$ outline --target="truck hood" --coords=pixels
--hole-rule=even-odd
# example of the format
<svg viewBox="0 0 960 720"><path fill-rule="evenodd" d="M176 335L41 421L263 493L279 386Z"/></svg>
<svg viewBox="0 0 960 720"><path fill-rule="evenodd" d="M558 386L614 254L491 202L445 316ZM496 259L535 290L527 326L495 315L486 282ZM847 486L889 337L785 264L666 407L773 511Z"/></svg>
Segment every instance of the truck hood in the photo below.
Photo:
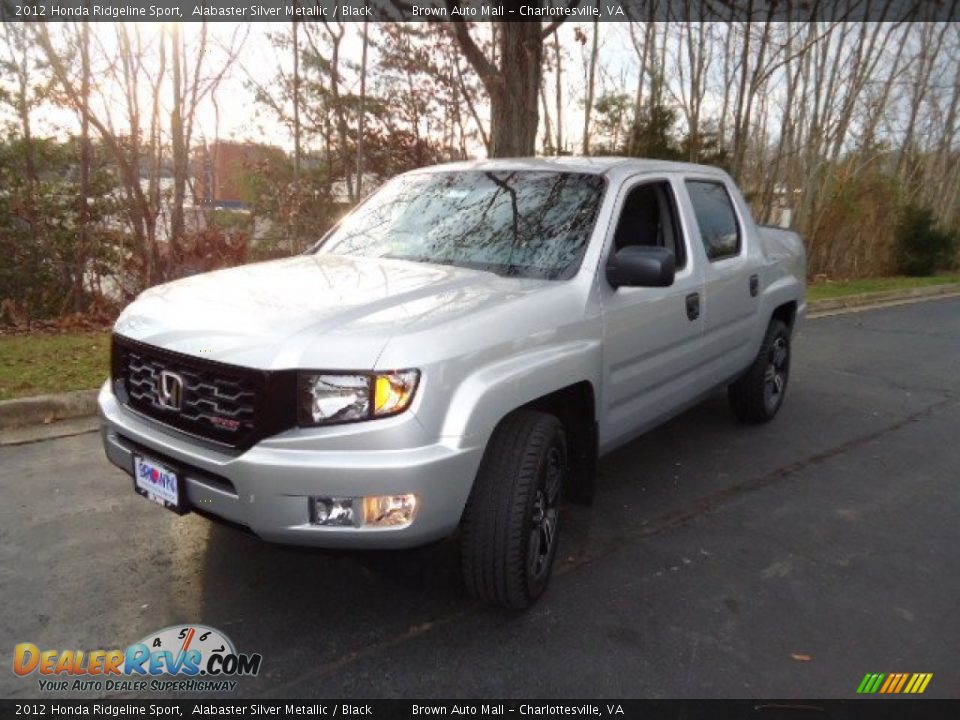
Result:
<svg viewBox="0 0 960 720"><path fill-rule="evenodd" d="M237 267L182 279L147 290L121 313L114 330L123 336L181 353L253 368L374 369L381 351L395 334L448 321L459 327L469 316L547 287L550 281L502 277L475 270L394 260L315 254Z"/></svg>

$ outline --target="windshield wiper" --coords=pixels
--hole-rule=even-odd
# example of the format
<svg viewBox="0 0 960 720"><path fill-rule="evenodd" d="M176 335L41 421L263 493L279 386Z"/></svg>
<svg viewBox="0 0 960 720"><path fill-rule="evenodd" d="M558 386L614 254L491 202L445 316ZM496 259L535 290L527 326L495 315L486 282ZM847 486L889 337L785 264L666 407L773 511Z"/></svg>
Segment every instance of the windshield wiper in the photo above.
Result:
<svg viewBox="0 0 960 720"><path fill-rule="evenodd" d="M385 254L378 257L392 259L436 265L457 267L491 273L503 277L525 277L526 268L519 265L477 262L473 261L436 258L425 256L412 256L393 254Z"/></svg>

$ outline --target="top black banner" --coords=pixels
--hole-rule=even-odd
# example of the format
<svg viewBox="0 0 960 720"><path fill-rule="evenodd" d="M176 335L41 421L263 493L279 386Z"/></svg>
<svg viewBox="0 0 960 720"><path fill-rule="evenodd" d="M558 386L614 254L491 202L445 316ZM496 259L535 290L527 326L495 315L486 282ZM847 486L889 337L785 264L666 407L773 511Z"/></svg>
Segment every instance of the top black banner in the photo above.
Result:
<svg viewBox="0 0 960 720"><path fill-rule="evenodd" d="M951 21L960 19L960 0L532 0L527 2L513 0L0 0L0 21L61 22L65 21L216 22L368 21L451 22L507 21L512 22L556 22L566 20L578 22L671 21L889 21Z"/></svg>
<svg viewBox="0 0 960 720"><path fill-rule="evenodd" d="M444 699L390 700L240 699L171 699L150 700L48 699L0 700L0 717L33 716L48 718L95 716L116 718L169 717L224 717L319 718L326 720L373 718L419 718L435 716L530 720L557 720L561 718L587 718L618 720L718 720L724 718L743 720L844 720L848 718L890 720L939 720L957 716L960 704L957 700L893 700L887 701L794 699L790 700L709 700L509 699L459 700Z"/></svg>

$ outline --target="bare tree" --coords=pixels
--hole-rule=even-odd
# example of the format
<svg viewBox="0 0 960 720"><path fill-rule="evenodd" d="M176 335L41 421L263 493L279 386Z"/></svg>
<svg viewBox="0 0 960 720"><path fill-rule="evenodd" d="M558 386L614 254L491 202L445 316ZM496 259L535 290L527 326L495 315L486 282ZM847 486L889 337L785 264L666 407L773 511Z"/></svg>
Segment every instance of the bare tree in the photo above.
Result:
<svg viewBox="0 0 960 720"><path fill-rule="evenodd" d="M369 38L369 22L365 19L363 24L360 75L360 93L358 107L358 129L356 147L356 193L358 197L362 197L364 166L365 123L366 119L366 91Z"/></svg>
<svg viewBox="0 0 960 720"><path fill-rule="evenodd" d="M28 33L34 28L31 23L16 23L8 22L3 24L6 41L7 55L3 64L4 72L14 79L15 89L10 98L18 120L23 139L24 164L28 182L34 187L37 182L37 176L31 116L33 105L32 87L33 80L30 68L29 38Z"/></svg>
<svg viewBox="0 0 960 720"><path fill-rule="evenodd" d="M696 162L699 158L699 148L702 129L702 110L707 91L707 83L711 57L710 52L711 48L712 34L710 26L704 23L694 23L688 17L680 26L677 51L670 64L675 70L677 77L677 90L672 94L682 110L686 121L690 139L687 159Z"/></svg>
<svg viewBox="0 0 960 720"><path fill-rule="evenodd" d="M325 31L330 49L329 54L326 58L329 77L329 89L335 127L341 152L340 162L349 200L353 202L356 198L352 164L349 161L347 150L349 146L349 126L346 109L341 99L341 48L346 32L346 23L338 18L339 9L333 13L333 21L323 20L321 26ZM307 32L306 36L313 51L317 57L324 57L319 48L313 32Z"/></svg>
<svg viewBox="0 0 960 720"><path fill-rule="evenodd" d="M586 89L586 96L584 104L584 116L582 146L583 155L590 155L590 126L591 114L595 98L595 85L597 69L599 26L599 19L595 18L593 23L592 44L587 68Z"/></svg>
<svg viewBox="0 0 960 720"><path fill-rule="evenodd" d="M930 89L931 77L935 64L935 60L942 47L945 35L950 26L950 23L936 23L926 22L921 24L922 30L919 46L919 51L914 63L913 79L909 99L908 119L903 138L901 151L897 160L896 171L899 175L905 170L907 160L915 154L914 144L917 121Z"/></svg>
<svg viewBox="0 0 960 720"><path fill-rule="evenodd" d="M98 115L84 99L82 90L64 60L64 55L54 47L48 25L42 24L34 27L35 37L68 104L80 115L84 115L98 134L104 147L110 155L118 168L128 203L127 217L133 230L135 242L134 250L143 262L143 278L150 285L161 278L159 256L156 240L156 223L158 208L151 203L140 182L140 146L141 128L139 106L139 84L143 71L143 50L138 29L129 30L125 24L118 24L117 29L120 51L119 69L115 65L110 70L121 72L120 78L125 95L129 133L124 141L115 130L110 115Z"/></svg>
<svg viewBox="0 0 960 720"><path fill-rule="evenodd" d="M293 89L293 139L294 145L293 168L293 199L295 219L292 225L290 238L291 252L296 252L299 248L299 225L297 221L301 203L301 170L302 156L300 110L301 102L300 51L298 20L294 19L292 23L292 49L293 71L292 85Z"/></svg>
<svg viewBox="0 0 960 720"><path fill-rule="evenodd" d="M173 96L170 115L170 134L172 146L173 174L173 202L171 210L170 247L171 254L175 257L179 257L185 228L184 211L188 165L187 142L183 113L185 103L183 91L184 81L182 63L184 48L179 23L172 23L169 29L172 89ZM204 22L202 31L205 37L206 26Z"/></svg>
<svg viewBox="0 0 960 720"><path fill-rule="evenodd" d="M496 57L491 60L478 46L465 22L454 22L449 25L464 55L482 81L490 101L490 157L502 157L534 155L536 147L536 135L539 125L538 98L542 71L544 42L563 21L559 20L545 25L535 22L496 22L491 24L495 36ZM460 7L460 0L446 0L448 8Z"/></svg>
<svg viewBox="0 0 960 720"><path fill-rule="evenodd" d="M562 56L557 29L555 27L552 35L553 41L554 56L556 64L555 73L555 95L556 121L556 137L555 146L557 155L561 155L563 148L563 71Z"/></svg>
<svg viewBox="0 0 960 720"><path fill-rule="evenodd" d="M90 53L90 26L88 21L83 21L81 25L80 42L81 80L81 100L80 117L81 125L80 148L80 183L78 219L79 223L79 236L74 257L73 307L75 312L82 312L84 308L84 277L90 245L89 211L90 195L90 176L92 156L89 129L89 106L91 86Z"/></svg>

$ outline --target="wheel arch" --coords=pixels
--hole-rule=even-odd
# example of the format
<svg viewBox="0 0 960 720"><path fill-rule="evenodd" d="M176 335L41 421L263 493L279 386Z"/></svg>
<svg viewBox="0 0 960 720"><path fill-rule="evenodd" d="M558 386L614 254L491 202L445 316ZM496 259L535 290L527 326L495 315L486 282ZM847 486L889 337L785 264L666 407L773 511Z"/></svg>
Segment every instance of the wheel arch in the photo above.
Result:
<svg viewBox="0 0 960 720"><path fill-rule="evenodd" d="M771 320L779 320L785 323L792 334L797 314L797 300L790 300L775 307L771 315Z"/></svg>
<svg viewBox="0 0 960 720"><path fill-rule="evenodd" d="M532 401L521 407L547 413L556 416L563 425L567 438L567 451L570 473L567 486L567 498L580 504L589 504L593 501L597 460L597 428L595 391L590 381L581 381L557 390Z"/></svg>
<svg viewBox="0 0 960 720"><path fill-rule="evenodd" d="M578 504L589 505L593 499L598 451L598 434L596 416L596 395L593 383L588 380L580 380L527 400L504 411L492 428L484 444L484 454L498 427L517 411L530 410L546 413L556 417L564 427L567 443L567 452L570 474L567 480L565 495L567 499Z"/></svg>

